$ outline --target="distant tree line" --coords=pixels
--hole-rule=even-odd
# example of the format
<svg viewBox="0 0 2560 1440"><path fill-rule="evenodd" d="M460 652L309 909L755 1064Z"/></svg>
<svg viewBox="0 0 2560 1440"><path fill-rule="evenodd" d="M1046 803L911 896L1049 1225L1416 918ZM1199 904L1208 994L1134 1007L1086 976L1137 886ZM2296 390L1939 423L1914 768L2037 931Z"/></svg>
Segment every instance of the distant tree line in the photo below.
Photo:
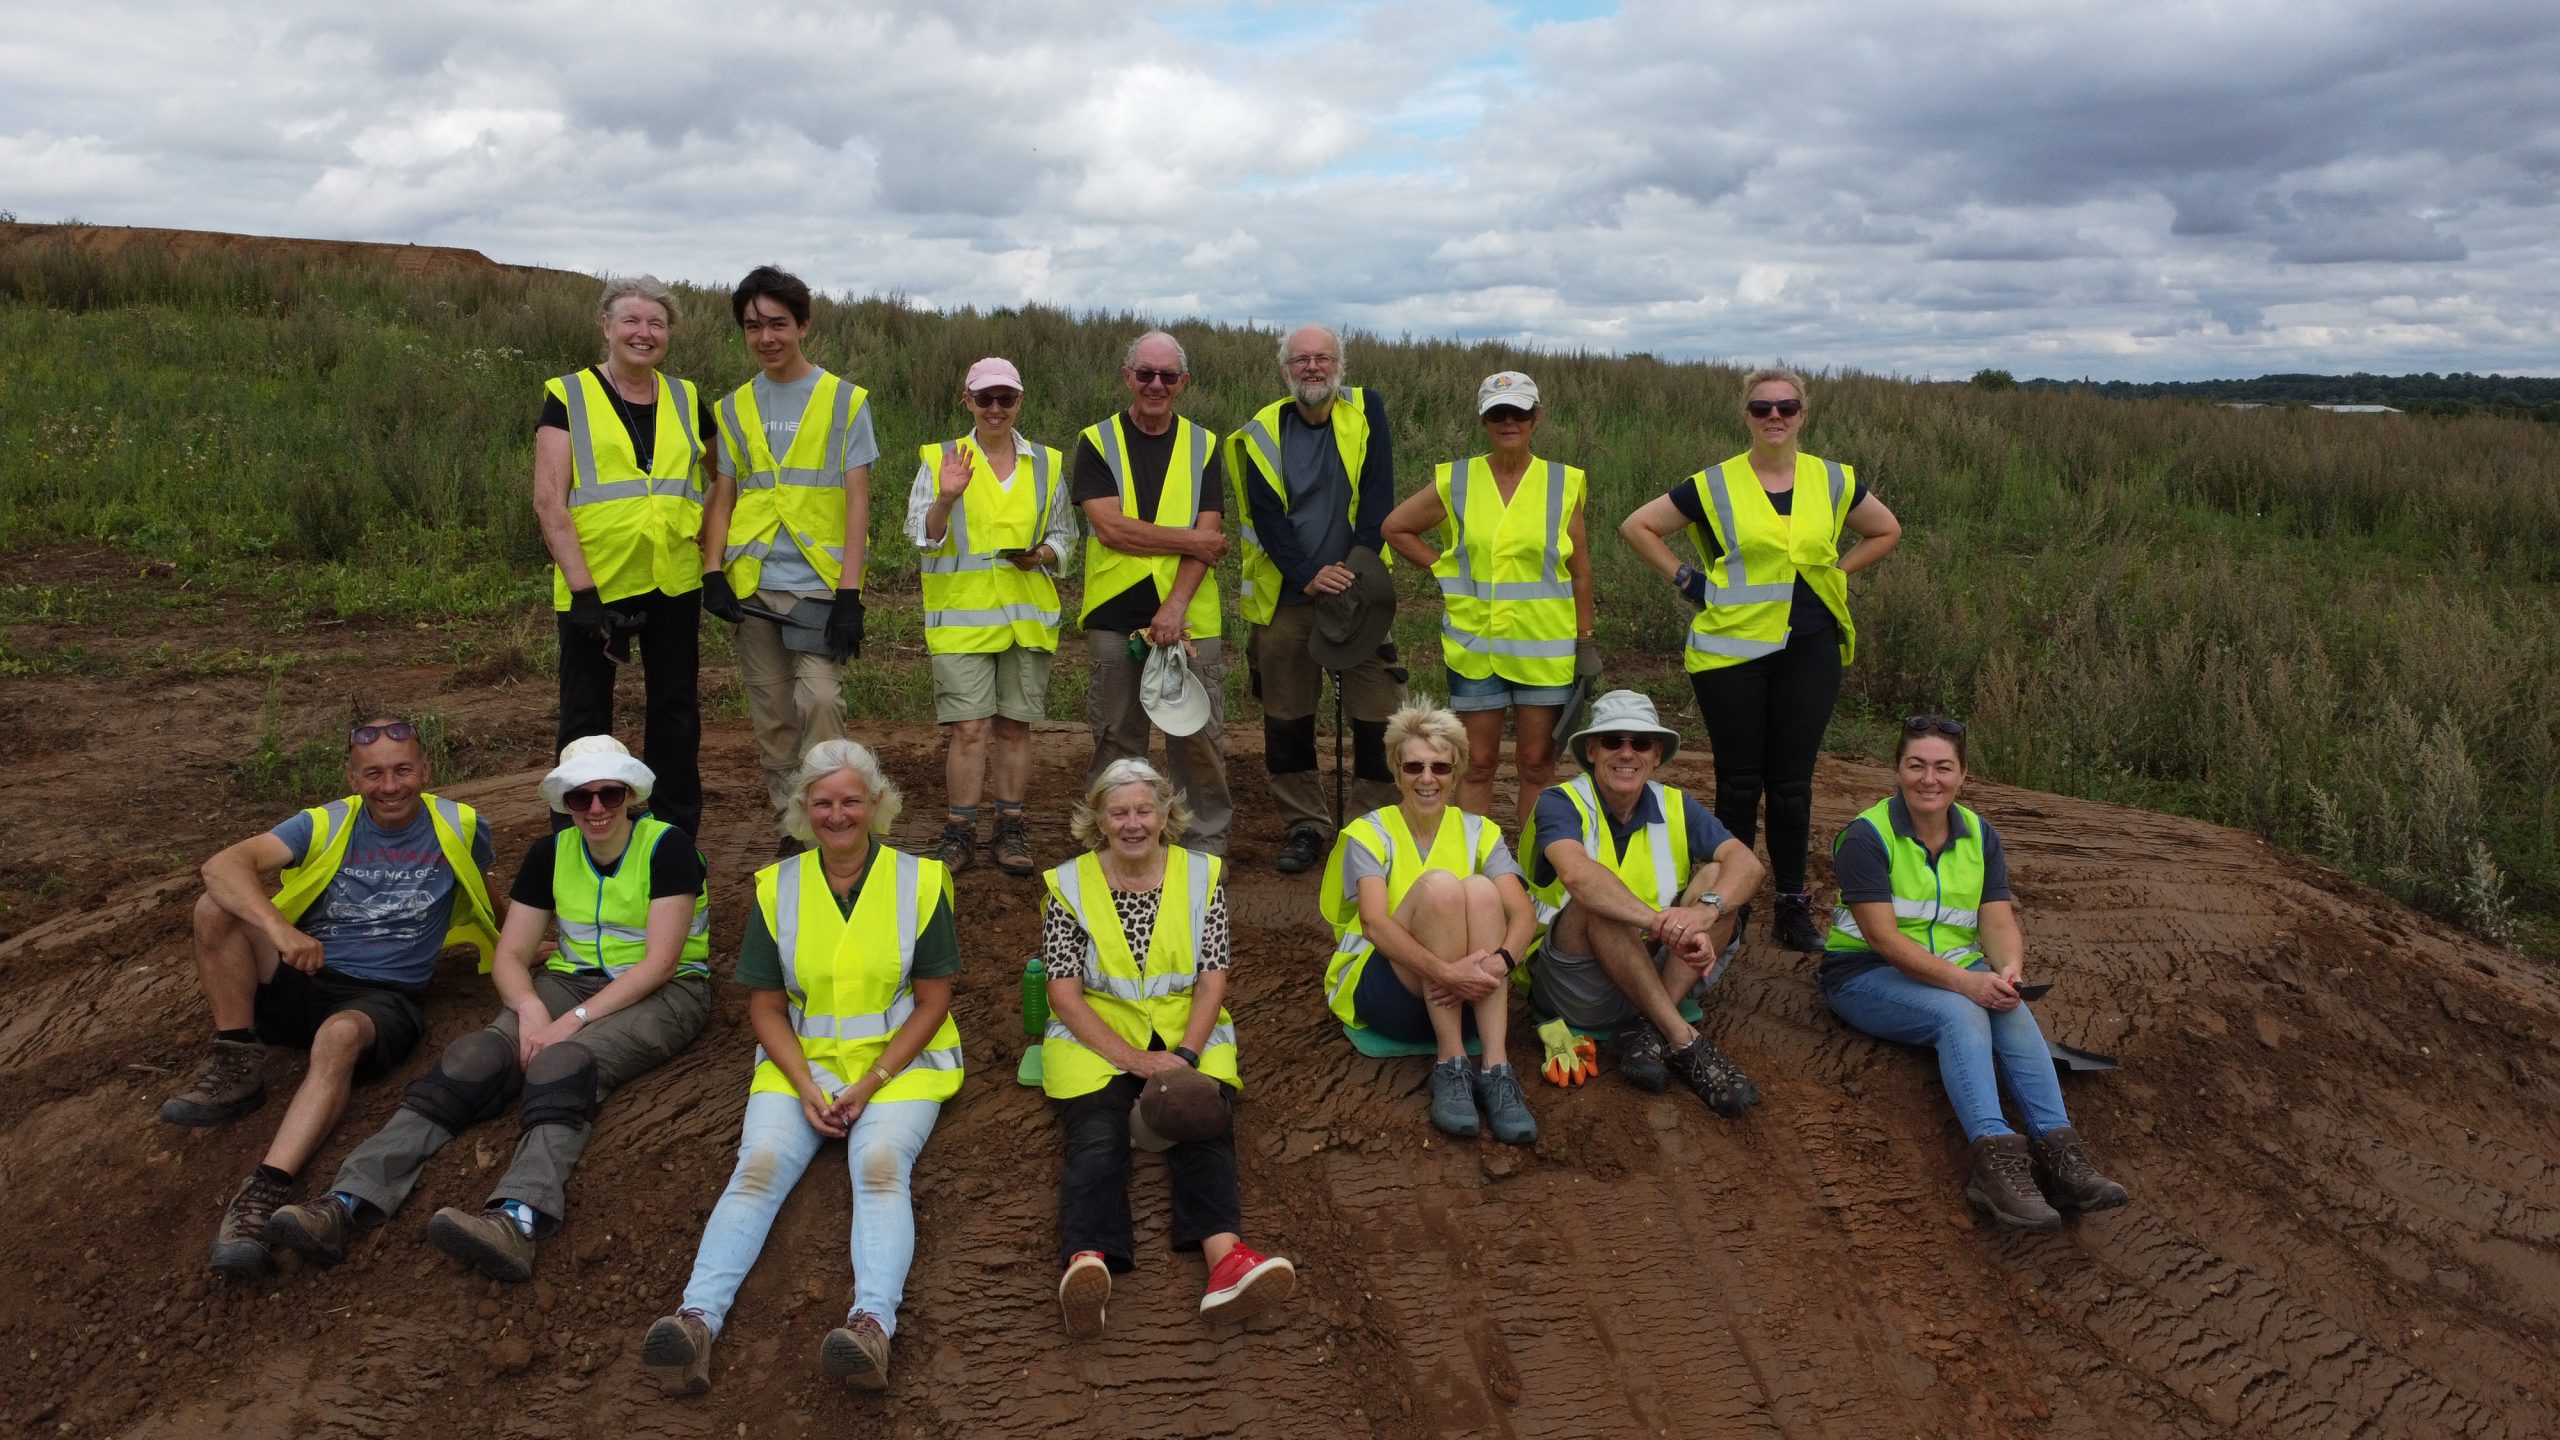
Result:
<svg viewBox="0 0 2560 1440"><path fill-rule="evenodd" d="M2361 372L2346 375L2272 374L2250 379L2161 382L2063 380L2039 377L2019 382L2004 370L1983 370L1971 379L1978 388L2072 389L2121 398L2177 398L2209 402L2250 402L2275 405L2381 404L2417 414L2444 415L2490 414L2560 424L2560 378L2459 372L2380 375Z"/></svg>

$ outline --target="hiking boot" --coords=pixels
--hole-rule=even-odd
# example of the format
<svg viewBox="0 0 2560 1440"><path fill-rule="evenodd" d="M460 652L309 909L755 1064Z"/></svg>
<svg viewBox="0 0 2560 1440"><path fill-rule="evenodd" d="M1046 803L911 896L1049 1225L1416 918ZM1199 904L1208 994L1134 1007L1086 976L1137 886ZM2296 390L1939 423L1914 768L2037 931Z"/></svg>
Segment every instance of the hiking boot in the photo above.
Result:
<svg viewBox="0 0 2560 1440"><path fill-rule="evenodd" d="M1072 1257L1061 1278L1059 1295L1066 1332L1073 1338L1091 1338L1102 1334L1113 1278L1100 1252L1084 1251Z"/></svg>
<svg viewBox="0 0 2560 1440"><path fill-rule="evenodd" d="M1778 892L1771 928L1773 942L1782 949L1808 953L1823 951L1825 936L1814 920L1811 892Z"/></svg>
<svg viewBox="0 0 2560 1440"><path fill-rule="evenodd" d="M820 1362L823 1373L864 1389L886 1389L888 1384L890 1339L876 1318L864 1311L852 1311L846 1324L830 1331L820 1346Z"/></svg>
<svg viewBox="0 0 2560 1440"><path fill-rule="evenodd" d="M991 852L994 863L1005 875L1026 876L1035 873L1036 865L1028 837L1026 819L1019 811L1011 814L1000 814L996 820Z"/></svg>
<svg viewBox="0 0 2560 1440"><path fill-rule="evenodd" d="M1473 1076L1474 1098L1483 1109L1488 1128L1497 1140L1510 1145L1533 1145L1538 1135L1537 1123L1526 1104L1521 1083L1513 1067L1506 1063L1475 1070Z"/></svg>
<svg viewBox="0 0 2560 1440"><path fill-rule="evenodd" d="M645 1335L640 1359L653 1372L666 1394L695 1396L710 1389L710 1353L713 1336L701 1311L686 1309L656 1320Z"/></svg>
<svg viewBox="0 0 2560 1440"><path fill-rule="evenodd" d="M255 1172L234 1195L224 1213L211 1248L209 1262L214 1271L241 1278L255 1278L267 1274L272 1264L265 1237L269 1219L288 1193L288 1184Z"/></svg>
<svg viewBox="0 0 2560 1440"><path fill-rule="evenodd" d="M266 1223L264 1235L269 1245L284 1247L323 1267L333 1267L342 1260L355 1223L345 1202L332 1191L306 1203L278 1207Z"/></svg>
<svg viewBox="0 0 2560 1440"><path fill-rule="evenodd" d="M1963 1191L1968 1202L2006 1224L2045 1232L2060 1227L2061 1217L2036 1189L2030 1143L2023 1135L2005 1134L1982 1138L1969 1149L1972 1168Z"/></svg>
<svg viewBox="0 0 2560 1440"><path fill-rule="evenodd" d="M966 822L951 820L945 826L937 843L935 856L955 875L972 868L977 861L978 847L974 826Z"/></svg>
<svg viewBox="0 0 2560 1440"><path fill-rule="evenodd" d="M1470 1071L1472 1067L1466 1056L1462 1054L1435 1063L1428 1076L1430 1118L1435 1127L1447 1134L1463 1138L1473 1137L1479 1133L1479 1122Z"/></svg>
<svg viewBox="0 0 2560 1440"><path fill-rule="evenodd" d="M1321 860L1325 842L1320 830L1312 826L1292 827L1285 838L1275 862L1276 869L1282 874L1301 874L1313 869Z"/></svg>
<svg viewBox="0 0 2560 1440"><path fill-rule="evenodd" d="M2119 1207L2130 1201L2126 1187L2098 1172L2076 1127L2064 1127L2049 1132L2032 1142L2036 1162L2057 1210L2083 1212Z"/></svg>
<svg viewBox="0 0 2560 1440"><path fill-rule="evenodd" d="M1650 1020L1639 1019L1620 1028L1608 1041L1612 1057L1619 1071L1628 1082L1649 1093L1663 1093L1670 1085L1670 1075L1665 1063L1666 1041Z"/></svg>
<svg viewBox="0 0 2560 1440"><path fill-rule="evenodd" d="M492 1205L475 1214L450 1206L440 1209L431 1219L425 1231L430 1244L447 1255L470 1264L492 1279L518 1283L531 1279L536 1248L535 1240L525 1235L509 1212Z"/></svg>
<svg viewBox="0 0 2560 1440"><path fill-rule="evenodd" d="M162 1122L189 1127L216 1126L261 1108L266 1097L263 1076L264 1045L260 1042L216 1039L206 1062L187 1088L166 1100L158 1113Z"/></svg>
<svg viewBox="0 0 2560 1440"><path fill-rule="evenodd" d="M1240 1241L1211 1269L1201 1306L1202 1318L1213 1321L1239 1321L1284 1302L1294 1288L1294 1267L1286 1258L1262 1256Z"/></svg>
<svg viewBox="0 0 2560 1440"><path fill-rule="evenodd" d="M1740 1118L1760 1099L1756 1087L1701 1029L1688 1046L1667 1052L1662 1059L1668 1070L1682 1080L1713 1112L1726 1118Z"/></svg>

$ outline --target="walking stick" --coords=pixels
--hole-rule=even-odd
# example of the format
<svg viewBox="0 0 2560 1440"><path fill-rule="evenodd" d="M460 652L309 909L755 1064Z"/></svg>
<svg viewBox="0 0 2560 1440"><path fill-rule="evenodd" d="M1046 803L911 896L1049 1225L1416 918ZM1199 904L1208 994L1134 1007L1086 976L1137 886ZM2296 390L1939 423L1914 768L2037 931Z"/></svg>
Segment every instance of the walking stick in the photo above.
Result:
<svg viewBox="0 0 2560 1440"><path fill-rule="evenodd" d="M1332 672L1334 699L1335 776L1333 812L1337 833L1345 823L1344 804L1344 713L1341 671Z"/></svg>

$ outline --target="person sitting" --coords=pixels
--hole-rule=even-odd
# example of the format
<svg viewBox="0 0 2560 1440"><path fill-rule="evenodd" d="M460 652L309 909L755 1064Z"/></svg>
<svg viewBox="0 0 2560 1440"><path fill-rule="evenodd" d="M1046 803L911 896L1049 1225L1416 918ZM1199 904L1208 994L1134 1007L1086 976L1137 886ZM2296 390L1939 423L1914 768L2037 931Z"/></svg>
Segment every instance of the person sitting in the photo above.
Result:
<svg viewBox="0 0 2560 1440"><path fill-rule="evenodd" d="M844 1139L852 1184L853 1303L845 1321L821 1340L821 1371L864 1388L887 1387L890 1347L916 1241L910 1184L913 1165L964 1074L960 1036L950 1013L954 978L962 967L948 866L883 845L904 804L870 748L841 738L813 746L786 788L785 824L813 848L757 872L755 905L735 979L750 988L749 1019L759 1044L734 1171L710 1216L678 1311L654 1322L644 1339L641 1357L671 1393L692 1394L708 1389L710 1349L785 1200L827 1139Z"/></svg>
<svg viewBox="0 0 2560 1440"><path fill-rule="evenodd" d="M1127 1196L1131 1112L1150 1078L1186 1066L1215 1079L1229 1120L1215 1134L1170 1145L1173 1249L1202 1252L1210 1270L1200 1312L1208 1320L1240 1320L1285 1301L1295 1282L1290 1260L1262 1255L1243 1243L1231 1106L1240 1084L1232 1019L1222 1007L1231 957L1221 858L1180 846L1189 810L1167 780L1142 759L1124 758L1104 766L1071 816L1071 832L1087 853L1046 873L1043 942L1050 1019L1043 1042L1043 1087L1061 1118L1066 1146L1060 1193L1062 1272L1059 1295L1067 1333L1084 1338L1101 1334L1114 1273L1133 1269L1134 1240Z"/></svg>
<svg viewBox="0 0 2560 1440"><path fill-rule="evenodd" d="M1929 714L1906 718L1894 753L1897 791L1852 819L1835 840L1835 872L1842 896L1816 977L1826 1002L1843 1021L1872 1037L1934 1048L1944 1089L1966 1132L1972 1162L1964 1192L1968 1202L2007 1224L2048 1231L2060 1225L2061 1211L2093 1211L2127 1204L2127 1188L2099 1172L2065 1108L2051 1051L2017 986L2024 967L2024 946L1998 832L1958 799L1966 777L1966 731L1961 722ZM2032 1139L2012 1132L2003 1114L1998 1083L2004 1077L2023 1111Z"/></svg>
<svg viewBox="0 0 2560 1440"><path fill-rule="evenodd" d="M1638 1088L1660 1093L1676 1076L1721 1116L1739 1117L1758 1101L1757 1089L1704 1032L1684 1019L1679 1002L1719 979L1748 905L1729 910L1723 895L1750 896L1765 874L1761 862L1696 799L1651 777L1678 750L1680 735L1660 722L1650 698L1620 689L1595 700L1586 726L1568 738L1568 749L1585 774L1540 795L1522 856L1546 929L1530 961L1532 1006L1584 1031L1617 1027L1610 1042L1621 1073Z"/></svg>
<svg viewBox="0 0 2560 1440"><path fill-rule="evenodd" d="M656 777L610 735L574 739L540 786L553 811L570 815L576 829L546 834L529 847L514 881L491 975L504 1007L489 1026L455 1040L407 1090L390 1121L346 1158L327 1192L309 1203L280 1207L268 1223L268 1239L324 1266L338 1263L356 1226L385 1224L412 1191L425 1164L465 1128L498 1116L518 1091L519 1138L512 1161L478 1212L441 1207L426 1226L429 1243L494 1279L519 1283L531 1277L537 1240L558 1229L566 1213L566 1191L604 1096L684 1050L708 1017L706 869L689 836L665 822L633 813L646 805ZM556 914L558 949L539 970L536 954Z"/></svg>
<svg viewBox="0 0 2560 1440"><path fill-rule="evenodd" d="M1438 1058L1429 1075L1431 1123L1451 1136L1478 1134L1480 1104L1496 1138L1510 1144L1534 1144L1538 1131L1505 1048L1511 973L1537 931L1535 914L1517 862L1490 819L1452 807L1472 738L1457 715L1445 709L1408 705L1389 718L1384 742L1397 774L1400 803L1357 818L1340 832L1329 859L1319 900L1338 937L1324 982L1328 1003L1344 1023L1408 1042L1435 1044ZM1469 1029L1481 1043L1481 1066L1469 1064L1464 1048Z"/></svg>
<svg viewBox="0 0 2560 1440"><path fill-rule="evenodd" d="M211 1054L192 1081L160 1108L163 1122L196 1128L224 1124L265 1104L264 1053L268 1044L309 1048L307 1071L256 1171L235 1191L217 1228L209 1262L216 1271L250 1278L268 1271L267 1221L342 1114L351 1084L378 1078L408 1055L425 1031L421 998L444 948L467 943L486 958L497 934L484 871L494 861L490 829L473 808L431 793L431 765L415 724L395 716L374 716L350 731L346 762L348 796L301 812L210 857L200 869L206 886L193 911L193 958L216 1032Z"/></svg>

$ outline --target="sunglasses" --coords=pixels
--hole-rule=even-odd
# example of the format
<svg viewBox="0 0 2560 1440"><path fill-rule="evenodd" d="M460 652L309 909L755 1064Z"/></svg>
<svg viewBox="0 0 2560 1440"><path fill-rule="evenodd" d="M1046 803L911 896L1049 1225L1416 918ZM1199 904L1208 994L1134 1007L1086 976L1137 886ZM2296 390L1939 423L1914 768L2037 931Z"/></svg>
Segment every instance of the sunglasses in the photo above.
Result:
<svg viewBox="0 0 2560 1440"><path fill-rule="evenodd" d="M1127 372L1140 387L1158 384L1171 388L1185 378L1186 372L1175 370L1163 370L1146 367L1130 367Z"/></svg>
<svg viewBox="0 0 2560 1440"><path fill-rule="evenodd" d="M1747 402L1746 408L1750 416L1756 419L1766 419L1774 415L1791 419L1801 413L1804 407L1800 399L1787 399L1778 401L1756 400Z"/></svg>
<svg viewBox="0 0 2560 1440"><path fill-rule="evenodd" d="M1604 751L1613 751L1623 748L1639 753L1649 753L1658 747L1658 737L1652 735L1612 732L1592 736L1591 747Z"/></svg>
<svg viewBox="0 0 2560 1440"><path fill-rule="evenodd" d="M1021 403L1022 397L1020 392L1012 391L988 390L974 393L971 397L972 402L980 408L1001 409L1010 409Z"/></svg>
<svg viewBox="0 0 2560 1440"><path fill-rule="evenodd" d="M608 810L617 809L625 803L631 792L627 785L610 784L570 791L563 799L571 813L583 812L600 806Z"/></svg>
<svg viewBox="0 0 2560 1440"><path fill-rule="evenodd" d="M1498 406L1483 412L1481 417L1484 423L1491 424L1517 422L1524 422L1532 418L1534 412L1515 407L1507 406Z"/></svg>
<svg viewBox="0 0 2560 1440"><path fill-rule="evenodd" d="M1917 735L1934 732L1953 738L1962 738L1966 733L1966 727L1962 722L1946 717L1923 714L1914 714L1905 717L1902 723L1906 733Z"/></svg>
<svg viewBox="0 0 2560 1440"><path fill-rule="evenodd" d="M418 735L417 726L407 721L395 721L387 723L358 726L350 731L350 747L368 745L380 739L388 739L402 742L415 740Z"/></svg>
<svg viewBox="0 0 2560 1440"><path fill-rule="evenodd" d="M1439 777L1446 777L1454 772L1454 764L1449 761L1423 761L1409 760L1402 762L1402 772L1408 776L1420 776L1426 774Z"/></svg>

